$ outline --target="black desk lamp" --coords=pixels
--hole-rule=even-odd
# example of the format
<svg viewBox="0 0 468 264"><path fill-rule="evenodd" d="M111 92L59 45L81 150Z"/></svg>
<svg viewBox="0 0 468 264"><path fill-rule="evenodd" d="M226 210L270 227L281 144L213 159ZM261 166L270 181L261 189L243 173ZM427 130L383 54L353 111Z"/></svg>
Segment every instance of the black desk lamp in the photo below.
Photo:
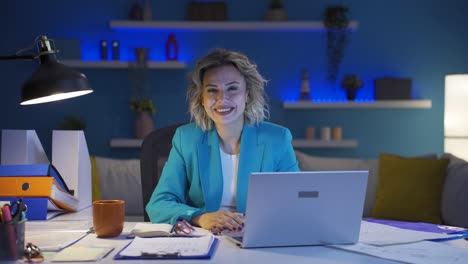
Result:
<svg viewBox="0 0 468 264"><path fill-rule="evenodd" d="M21 105L26 105L43 103L66 99L83 95L93 92L92 88L89 85L87 77L83 74L68 67L58 62L56 55L58 51L51 47L51 42L53 45L53 40L49 40L46 36L41 36L41 38L37 43L39 53L31 55L22 55L18 54L9 56L0 56L0 60L33 60L39 58L40 62L39 68L34 73L24 84L22 88Z"/></svg>

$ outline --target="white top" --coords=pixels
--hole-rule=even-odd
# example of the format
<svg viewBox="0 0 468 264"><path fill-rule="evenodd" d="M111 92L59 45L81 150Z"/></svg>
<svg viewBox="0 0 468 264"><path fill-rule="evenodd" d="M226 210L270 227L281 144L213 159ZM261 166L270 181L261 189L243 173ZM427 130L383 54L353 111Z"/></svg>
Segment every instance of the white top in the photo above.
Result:
<svg viewBox="0 0 468 264"><path fill-rule="evenodd" d="M239 154L231 155L224 152L220 146L220 153L222 169L223 179L223 192L220 209L232 211L236 211L236 198L237 182L238 166Z"/></svg>

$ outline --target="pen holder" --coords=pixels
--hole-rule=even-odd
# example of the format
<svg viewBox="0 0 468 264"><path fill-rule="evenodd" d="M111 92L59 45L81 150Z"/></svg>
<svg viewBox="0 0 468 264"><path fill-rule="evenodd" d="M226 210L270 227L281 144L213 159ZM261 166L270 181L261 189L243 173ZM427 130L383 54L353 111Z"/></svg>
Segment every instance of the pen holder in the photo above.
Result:
<svg viewBox="0 0 468 264"><path fill-rule="evenodd" d="M25 238L25 226L26 220L21 220L20 222L10 223L0 223L0 261L7 260L16 260L23 257L25 244L24 242Z"/></svg>

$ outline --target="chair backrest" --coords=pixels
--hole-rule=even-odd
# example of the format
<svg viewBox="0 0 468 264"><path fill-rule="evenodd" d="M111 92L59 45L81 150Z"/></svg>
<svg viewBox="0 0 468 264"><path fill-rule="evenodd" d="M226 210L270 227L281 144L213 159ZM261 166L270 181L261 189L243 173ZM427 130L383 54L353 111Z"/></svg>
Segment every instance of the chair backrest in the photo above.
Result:
<svg viewBox="0 0 468 264"><path fill-rule="evenodd" d="M172 147L172 139L177 128L184 124L177 124L157 129L150 133L143 141L141 148L140 169L141 167L141 181L143 200L143 209L150 199L154 189L158 183L161 175L162 169ZM149 221L149 217L144 209L144 221Z"/></svg>

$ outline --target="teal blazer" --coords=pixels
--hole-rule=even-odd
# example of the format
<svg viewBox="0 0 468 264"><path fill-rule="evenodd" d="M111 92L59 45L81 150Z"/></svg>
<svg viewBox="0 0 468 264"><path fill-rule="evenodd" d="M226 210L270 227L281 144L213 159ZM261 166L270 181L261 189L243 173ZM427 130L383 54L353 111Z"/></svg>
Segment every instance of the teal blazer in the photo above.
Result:
<svg viewBox="0 0 468 264"><path fill-rule="evenodd" d="M198 215L219 210L222 197L223 181L218 133L215 128L204 133L194 122L180 127L176 131L172 141L172 148L158 184L145 208L152 223L168 223L173 224L181 218L188 220ZM288 129L268 122L263 122L256 126L244 125L241 136L239 161L238 168L236 201L238 212L244 213L245 211L249 178L250 172L299 171L298 164L291 142L292 136Z"/></svg>

